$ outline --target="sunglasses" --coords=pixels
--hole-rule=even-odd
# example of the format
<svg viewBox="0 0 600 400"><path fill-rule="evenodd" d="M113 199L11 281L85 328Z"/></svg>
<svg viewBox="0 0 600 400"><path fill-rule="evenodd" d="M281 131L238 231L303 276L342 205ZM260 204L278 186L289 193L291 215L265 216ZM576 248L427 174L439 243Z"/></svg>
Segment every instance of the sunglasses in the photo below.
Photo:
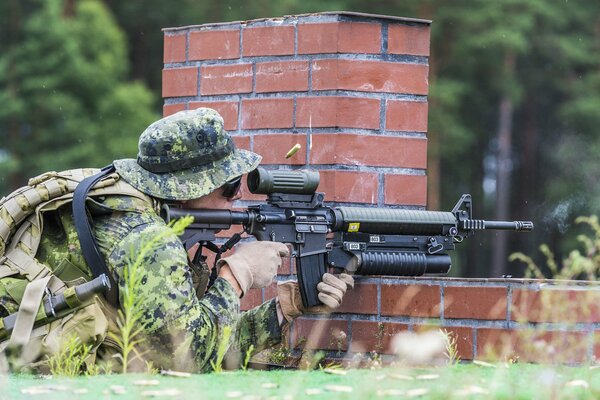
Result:
<svg viewBox="0 0 600 400"><path fill-rule="evenodd" d="M241 187L242 176L238 177L226 182L223 186L223 190L222 194L224 198L230 199L234 198L239 192Z"/></svg>

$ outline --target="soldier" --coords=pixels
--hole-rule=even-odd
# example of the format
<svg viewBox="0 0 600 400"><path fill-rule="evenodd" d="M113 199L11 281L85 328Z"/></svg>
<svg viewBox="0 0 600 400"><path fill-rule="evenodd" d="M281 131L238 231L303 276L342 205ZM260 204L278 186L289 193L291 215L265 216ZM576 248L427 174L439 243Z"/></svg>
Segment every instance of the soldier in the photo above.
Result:
<svg viewBox="0 0 600 400"><path fill-rule="evenodd" d="M354 286L352 276L326 274L318 287L319 297L325 306L304 311L296 282L279 283L277 297L249 311L240 313L240 299L251 288L263 288L271 283L283 258L289 255L286 244L270 242L252 242L239 244L232 255L218 261L218 278L208 290L198 286L207 280L208 266L190 267L187 254L180 240L168 230L158 211L162 202L194 208L230 209L238 195L242 175L256 168L262 158L257 154L237 148L223 128L223 118L213 109L201 108L195 110L179 112L151 124L140 136L138 158L113 161L119 177L148 197L108 196L88 201L88 206L93 222L93 232L101 252L120 289L124 285L123 271L150 238L162 236L161 242L145 255L142 265L142 322L147 352L145 357L152 360L155 367L205 371L210 370L226 327L230 327L233 333L229 339L229 353L243 357L251 344L256 352L282 342L282 334L294 318L306 312L330 312L340 305L347 289ZM37 259L48 265L63 265L66 259L71 270L89 278L89 270L82 258L71 212L59 210L54 219L47 217ZM116 351L107 339L97 353L105 358Z"/></svg>

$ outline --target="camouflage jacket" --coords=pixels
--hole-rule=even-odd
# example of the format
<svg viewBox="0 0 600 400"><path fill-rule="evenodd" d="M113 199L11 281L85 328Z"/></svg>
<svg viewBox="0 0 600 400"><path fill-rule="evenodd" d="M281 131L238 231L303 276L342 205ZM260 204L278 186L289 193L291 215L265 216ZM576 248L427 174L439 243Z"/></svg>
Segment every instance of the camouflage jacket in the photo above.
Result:
<svg viewBox="0 0 600 400"><path fill-rule="evenodd" d="M227 349L228 360L239 363L243 359L251 345L256 352L282 342L274 299L241 314L239 300L234 290L226 280L219 278L201 299L197 297L192 281L192 272L188 265L187 255L180 240L168 228L152 207L138 199L122 196L110 196L93 202L90 208L93 220L93 230L101 251L118 284L121 301L124 284L123 273L125 265L135 262L145 244L158 235L164 236L158 245L148 250L142 260L143 272L141 292L143 314L142 321L147 353L154 367L166 369L209 371L220 345ZM44 230L37 256L38 260L51 267L60 278L67 281L81 277L90 278L90 272L83 258L75 229L70 204L44 216Z"/></svg>

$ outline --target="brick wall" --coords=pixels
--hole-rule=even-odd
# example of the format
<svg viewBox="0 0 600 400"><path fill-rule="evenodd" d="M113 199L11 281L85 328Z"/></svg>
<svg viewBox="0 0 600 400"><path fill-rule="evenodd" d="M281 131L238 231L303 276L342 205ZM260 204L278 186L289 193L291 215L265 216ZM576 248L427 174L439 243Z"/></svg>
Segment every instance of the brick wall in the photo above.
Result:
<svg viewBox="0 0 600 400"><path fill-rule="evenodd" d="M239 146L263 155L263 165L291 167L308 166L321 172L320 190L326 193L326 201L375 205L400 204L423 208L426 204L427 115L429 23L425 21L358 15L347 13L326 13L282 18L165 29L163 82L164 114L203 106L215 108L223 115L228 130L235 138ZM288 160L283 157L295 143L302 144L302 150Z"/></svg>
<svg viewBox="0 0 600 400"><path fill-rule="evenodd" d="M580 363L593 360L600 356L598 337L600 333L600 286L592 282L547 281L512 279L397 278L371 278L360 279L339 312L328 320L314 319L299 320L295 325L291 341L294 346L327 349L333 358L341 349L340 357L348 359L355 353L363 353L375 350L384 356L393 354L390 344L391 339L396 333L407 330L416 331L433 328L446 330L456 339L459 356L463 360L499 360L515 359L528 362Z"/></svg>
<svg viewBox="0 0 600 400"><path fill-rule="evenodd" d="M219 111L238 146L261 154L266 168L311 168L321 172L320 187L330 204L424 208L426 204L426 189L429 34L429 21L347 13L324 13L280 18L164 29L163 115L198 107L212 107ZM396 332L440 326L456 336L461 359L519 356L523 359L537 361L556 357L551 348L568 347L566 362L576 362L591 358L600 351L593 343L600 320L596 306L569 311L560 298L574 298L580 306L583 297L597 296L597 287L563 288L545 283L514 280L493 281L419 278L415 279L357 277L357 287L349 295L340 312L326 318L306 317L298 319L291 330L290 345L299 349L304 347L327 350L331 357L374 351L390 355L390 339ZM262 290L253 290L242 300L242 309L248 309L277 295L274 285ZM279 272L278 280L294 279L294 264L289 259ZM265 199L245 192L240 207ZM284 155L297 143L303 148L288 160ZM558 302L556 307L543 307Z"/></svg>

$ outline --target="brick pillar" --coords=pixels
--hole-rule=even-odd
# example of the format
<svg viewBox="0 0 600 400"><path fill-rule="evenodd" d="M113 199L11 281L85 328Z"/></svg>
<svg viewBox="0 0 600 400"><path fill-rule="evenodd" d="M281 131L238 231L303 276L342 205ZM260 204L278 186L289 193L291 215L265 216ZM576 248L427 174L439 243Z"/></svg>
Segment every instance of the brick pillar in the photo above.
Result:
<svg viewBox="0 0 600 400"><path fill-rule="evenodd" d="M318 190L326 193L325 200L331 204L378 206L405 206L422 209L426 204L427 122L428 69L430 21L350 13L323 13L279 18L165 29L163 82L164 116L181 110L207 106L218 110L225 119L225 126L239 146L261 154L266 168L308 168L320 171L321 183ZM333 344L326 332L313 346L331 350L347 350L354 334L353 346L362 350L378 350L372 341L362 346L362 339L378 334L380 327L379 281L376 277L359 280L351 302L344 305L346 314L338 314L333 321L318 321L309 317L299 320L295 327L294 341L322 329L345 332L346 338ZM245 296L242 307L247 309L275 295L275 286ZM280 272L280 280L293 278L294 267L287 264ZM284 155L297 143L302 149L287 160ZM245 192L242 204L263 199ZM358 312L363 320L351 322Z"/></svg>
<svg viewBox="0 0 600 400"><path fill-rule="evenodd" d="M381 16L370 16L347 13L324 13L272 19L165 29L163 82L164 114L168 115L180 110L206 106L214 108L224 116L226 127L242 147L263 155L263 166L307 167L321 171L321 184L318 190L326 192L326 201L375 205L407 205L422 208L426 205L427 101L428 86L429 22ZM285 159L285 154L297 142L303 149L290 159Z"/></svg>

